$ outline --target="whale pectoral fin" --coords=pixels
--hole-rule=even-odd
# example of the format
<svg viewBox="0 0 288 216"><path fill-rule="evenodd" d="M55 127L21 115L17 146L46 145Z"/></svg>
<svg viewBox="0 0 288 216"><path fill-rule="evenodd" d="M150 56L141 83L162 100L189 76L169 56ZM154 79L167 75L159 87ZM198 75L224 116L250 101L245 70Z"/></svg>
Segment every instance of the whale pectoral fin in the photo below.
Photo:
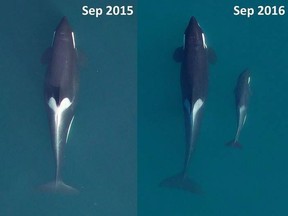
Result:
<svg viewBox="0 0 288 216"><path fill-rule="evenodd" d="M212 48L211 47L207 48L208 63L209 62L211 64L216 64L217 60L217 56L215 50Z"/></svg>
<svg viewBox="0 0 288 216"><path fill-rule="evenodd" d="M41 63L44 64L49 64L51 60L52 54L52 47L50 47L46 49L43 54L41 58Z"/></svg>
<svg viewBox="0 0 288 216"><path fill-rule="evenodd" d="M184 55L184 51L182 46L180 47L179 47L174 51L173 58L175 61L179 63L183 61Z"/></svg>

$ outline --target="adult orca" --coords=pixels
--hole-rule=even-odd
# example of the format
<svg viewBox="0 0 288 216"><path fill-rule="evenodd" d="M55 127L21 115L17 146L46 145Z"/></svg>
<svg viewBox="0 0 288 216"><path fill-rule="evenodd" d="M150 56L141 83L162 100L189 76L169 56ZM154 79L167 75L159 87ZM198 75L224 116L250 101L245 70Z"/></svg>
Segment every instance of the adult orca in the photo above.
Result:
<svg viewBox="0 0 288 216"><path fill-rule="evenodd" d="M247 114L248 105L251 92L250 87L250 83L251 79L250 72L247 68L239 75L236 88L235 89L235 99L237 111L238 124L237 129L235 136L233 140L227 143L227 145L240 148L242 147L238 140L239 140L240 133L244 125L246 120Z"/></svg>
<svg viewBox="0 0 288 216"><path fill-rule="evenodd" d="M48 67L45 80L45 99L47 107L50 125L51 134L56 163L56 173L54 181L43 186L43 189L55 192L76 192L77 190L66 184L62 181L61 172L64 148L66 144L74 117L75 104L76 100L76 95L78 87L77 53L75 42L74 34L70 26L66 17L63 17L55 31L52 45L45 53L47 61Z"/></svg>
<svg viewBox="0 0 288 216"><path fill-rule="evenodd" d="M192 154L194 152L197 134L199 133L200 124L207 93L208 85L208 52L207 45L205 41L205 36L195 17L192 16L184 34L184 41L181 55L177 54L174 56L181 56L182 60L181 72L180 81L181 79L182 98L184 114L186 138L186 152L184 166L182 172L163 181L160 185L182 189L192 192L200 192L198 185L191 180L188 176L189 165L191 160ZM175 51L179 53L179 49Z"/></svg>

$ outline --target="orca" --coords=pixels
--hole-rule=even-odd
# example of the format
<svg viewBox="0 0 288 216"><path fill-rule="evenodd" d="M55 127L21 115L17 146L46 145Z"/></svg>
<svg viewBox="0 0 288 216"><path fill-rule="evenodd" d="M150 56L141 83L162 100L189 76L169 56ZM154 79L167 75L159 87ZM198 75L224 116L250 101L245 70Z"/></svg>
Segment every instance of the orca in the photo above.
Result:
<svg viewBox="0 0 288 216"><path fill-rule="evenodd" d="M76 99L79 81L78 79L77 56L77 51L75 43L74 33L71 28L66 17L63 17L55 31L52 44L45 53L48 57L46 62L48 65L45 80L45 87L44 91L46 104L48 112L53 147L56 163L56 172L54 181L43 186L42 189L54 192L76 192L77 190L63 182L61 173L64 149L67 142L70 130L74 117Z"/></svg>
<svg viewBox="0 0 288 216"><path fill-rule="evenodd" d="M176 52L182 51L180 54L174 53L174 59L177 56L182 56L177 60L182 59L181 72L180 78L181 82L182 98L185 125L186 143L186 147L185 160L183 169L180 173L161 182L160 185L170 187L177 188L189 191L193 193L197 193L200 192L200 187L188 177L189 166L191 161L192 155L195 149L196 139L199 132L203 110L206 99L208 88L208 74L209 58L207 45L205 39L205 35L195 17L192 16L184 34L184 41L182 49L177 48Z"/></svg>
<svg viewBox="0 0 288 216"><path fill-rule="evenodd" d="M241 148L242 146L239 141L239 139L240 133L245 123L247 116L247 112L249 100L251 93L250 85L251 83L251 77L250 72L247 68L239 75L237 83L235 90L235 97L237 116L238 122L235 136L233 140L227 143L228 146L237 147L237 148Z"/></svg>

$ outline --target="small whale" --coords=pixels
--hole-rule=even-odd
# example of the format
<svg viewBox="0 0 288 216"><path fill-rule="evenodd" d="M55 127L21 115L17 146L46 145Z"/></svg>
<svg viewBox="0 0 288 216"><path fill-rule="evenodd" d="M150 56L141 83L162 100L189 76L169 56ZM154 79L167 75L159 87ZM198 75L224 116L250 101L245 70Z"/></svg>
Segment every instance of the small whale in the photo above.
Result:
<svg viewBox="0 0 288 216"><path fill-rule="evenodd" d="M199 186L188 177L189 165L195 148L196 140L200 127L202 113L206 98L208 86L208 50L204 33L202 30L195 17L192 16L184 34L184 40L183 47L177 49L174 54L174 59L182 59L181 73L180 77L181 83L183 108L185 124L186 140L186 153L183 171L178 174L167 179L160 183L160 186L166 186L181 189L195 193L201 192ZM182 52L178 54L176 53L182 50Z"/></svg>
<svg viewBox="0 0 288 216"><path fill-rule="evenodd" d="M70 130L74 117L76 97L78 86L77 53L75 42L74 34L70 26L66 17L63 17L55 31L54 34L52 45L45 53L47 60L48 67L45 80L45 97L49 118L52 141L56 163L56 172L54 181L43 186L42 189L54 192L66 192L64 193L76 192L77 190L63 182L61 172L64 148L67 142Z"/></svg>
<svg viewBox="0 0 288 216"><path fill-rule="evenodd" d="M248 69L246 69L239 75L236 88L235 89L235 95L237 112L238 124L236 134L233 140L227 143L228 146L231 146L239 148L243 147L240 145L239 140L240 133L245 123L247 115L247 112L249 100L251 93L250 86L251 78L250 73Z"/></svg>

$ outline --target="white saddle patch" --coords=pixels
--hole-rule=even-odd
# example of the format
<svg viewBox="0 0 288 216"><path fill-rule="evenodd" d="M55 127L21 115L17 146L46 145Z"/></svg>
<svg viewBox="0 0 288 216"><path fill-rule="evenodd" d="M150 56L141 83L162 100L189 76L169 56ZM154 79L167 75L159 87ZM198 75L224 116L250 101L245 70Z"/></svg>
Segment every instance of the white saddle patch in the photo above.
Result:
<svg viewBox="0 0 288 216"><path fill-rule="evenodd" d="M74 118L74 117L73 115L71 122L70 122L67 134L66 139L66 144L70 133L70 131Z"/></svg>
<svg viewBox="0 0 288 216"><path fill-rule="evenodd" d="M72 102L68 99L70 98L64 98L61 102L59 106L58 107L55 98L51 97L48 102L49 107L53 110L54 114L55 131L56 145L56 149L58 149L61 147L59 146L61 142L60 129L61 124L64 111L68 109L71 106ZM72 123L71 121L70 125ZM67 136L66 139L67 141Z"/></svg>
<svg viewBox="0 0 288 216"><path fill-rule="evenodd" d="M70 98L64 98L61 102L59 106L58 107L55 99L56 98L51 97L49 100L48 104L51 109L55 112L62 112L68 108L72 103L69 99Z"/></svg>
<svg viewBox="0 0 288 216"><path fill-rule="evenodd" d="M242 105L239 110L240 110L240 114L244 114L242 113L246 110L246 106Z"/></svg>
<svg viewBox="0 0 288 216"><path fill-rule="evenodd" d="M69 99L70 98L64 98L61 102L59 106L58 107L55 98L51 97L48 102L49 107L54 111L55 115L55 122L57 126L58 127L59 127L62 119L62 115L65 110L70 107L72 103Z"/></svg>
<svg viewBox="0 0 288 216"><path fill-rule="evenodd" d="M246 121L247 116L246 114L244 118L243 125L244 125Z"/></svg>
<svg viewBox="0 0 288 216"><path fill-rule="evenodd" d="M246 110L246 106L242 105L239 110L240 114L240 117L238 118L243 119L242 127L245 123L246 119L247 116L245 112ZM246 116L243 116L244 115Z"/></svg>
<svg viewBox="0 0 288 216"><path fill-rule="evenodd" d="M194 104L193 109L192 115L193 113L192 117L193 117L192 121L193 119L193 123L194 125L194 121L198 112L203 105L204 102L203 101L200 97Z"/></svg>

